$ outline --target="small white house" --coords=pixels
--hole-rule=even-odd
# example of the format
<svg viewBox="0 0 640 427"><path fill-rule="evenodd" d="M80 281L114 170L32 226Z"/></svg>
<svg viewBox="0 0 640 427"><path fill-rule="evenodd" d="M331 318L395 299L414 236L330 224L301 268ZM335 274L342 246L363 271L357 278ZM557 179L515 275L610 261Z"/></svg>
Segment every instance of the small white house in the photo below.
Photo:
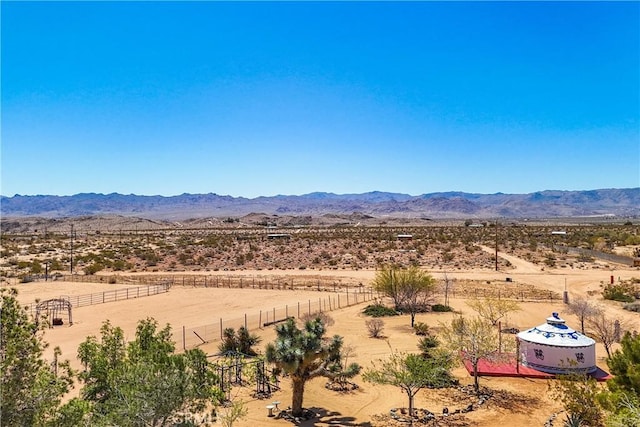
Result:
<svg viewBox="0 0 640 427"><path fill-rule="evenodd" d="M547 318L546 323L516 334L519 342L519 357L522 364L531 368L544 372L555 374L564 374L574 372L593 373L597 368L596 363L595 344L594 340L572 329L565 324L565 320L560 318L558 313L553 313L551 317Z"/></svg>

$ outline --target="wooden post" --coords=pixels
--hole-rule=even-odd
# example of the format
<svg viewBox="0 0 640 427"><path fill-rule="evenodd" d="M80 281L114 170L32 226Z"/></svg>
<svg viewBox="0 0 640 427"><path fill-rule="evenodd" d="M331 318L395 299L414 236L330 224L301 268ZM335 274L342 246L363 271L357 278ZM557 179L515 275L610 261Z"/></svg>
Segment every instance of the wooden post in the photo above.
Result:
<svg viewBox="0 0 640 427"><path fill-rule="evenodd" d="M223 337L223 320L224 319L220 318L220 338L222 341Z"/></svg>
<svg viewBox="0 0 640 427"><path fill-rule="evenodd" d="M300 302L298 302L297 305L297 317L300 318Z"/></svg>
<svg viewBox="0 0 640 427"><path fill-rule="evenodd" d="M183 324L182 331L182 336L183 346L183 350L186 350L186 329L184 325Z"/></svg>
<svg viewBox="0 0 640 427"><path fill-rule="evenodd" d="M247 315L245 312L244 317L244 324L245 330L248 330L247 319Z"/></svg>
<svg viewBox="0 0 640 427"><path fill-rule="evenodd" d="M516 335L516 373L520 374L519 373L519 369L520 351L520 342Z"/></svg>
<svg viewBox="0 0 640 427"><path fill-rule="evenodd" d="M259 320L259 324L258 326L261 330L262 328L262 310L260 310Z"/></svg>

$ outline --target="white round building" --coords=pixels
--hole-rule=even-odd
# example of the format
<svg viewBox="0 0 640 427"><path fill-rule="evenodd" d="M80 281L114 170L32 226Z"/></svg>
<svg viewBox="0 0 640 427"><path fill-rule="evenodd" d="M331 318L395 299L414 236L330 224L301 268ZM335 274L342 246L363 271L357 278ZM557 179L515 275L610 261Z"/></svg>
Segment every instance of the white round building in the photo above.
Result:
<svg viewBox="0 0 640 427"><path fill-rule="evenodd" d="M560 318L558 313L554 313L547 319L546 323L516 334L519 344L519 357L522 364L531 368L548 373L557 374L580 372L592 373L597 370L594 340L572 329L565 324L565 320Z"/></svg>

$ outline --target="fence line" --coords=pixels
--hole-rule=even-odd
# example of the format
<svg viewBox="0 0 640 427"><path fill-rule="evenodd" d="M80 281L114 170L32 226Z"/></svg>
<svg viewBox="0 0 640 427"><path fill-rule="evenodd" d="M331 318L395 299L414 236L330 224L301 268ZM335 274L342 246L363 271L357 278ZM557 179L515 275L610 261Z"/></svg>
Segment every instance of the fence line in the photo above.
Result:
<svg viewBox="0 0 640 427"><path fill-rule="evenodd" d="M363 293L365 286L356 279L346 278L337 279L328 277L306 277L302 274L298 276L256 275L211 275L200 274L186 275L116 275L80 275L56 274L52 280L67 281L73 282L142 284L146 285L167 284L174 286L215 288L236 288L294 290L312 290L337 292L346 288L353 289L360 288Z"/></svg>
<svg viewBox="0 0 640 427"><path fill-rule="evenodd" d="M626 256L604 252L583 248L571 247L560 245L559 244L559 248L568 252L590 257L602 259L608 261L625 265L630 266L634 266L634 258Z"/></svg>
<svg viewBox="0 0 640 427"><path fill-rule="evenodd" d="M284 321L291 317L300 318L310 314L321 312L329 312L374 300L378 296L369 288L362 292L340 293L326 297L321 297L282 306L260 310L251 314L246 313L242 316L230 319L218 318L212 323L205 325L190 327L183 326L178 330L174 330L174 341L185 350L202 344L221 340L225 329L230 328L237 329L244 326L248 331L253 331L266 328Z"/></svg>
<svg viewBox="0 0 640 427"><path fill-rule="evenodd" d="M59 298L68 300L74 308L125 300L150 296L168 292L170 284L159 284L147 286L116 289L102 292L71 296L64 295ZM31 313L35 315L37 303L32 303L27 306L27 310Z"/></svg>
<svg viewBox="0 0 640 427"><path fill-rule="evenodd" d="M507 291L509 290L494 289L478 288L476 289L466 289L462 290L450 289L448 292L448 297L454 299L459 297L464 299L475 298L493 298L520 301L521 302L545 302L562 300L562 296L558 293L550 290L540 290L539 288L534 296L529 290ZM435 292L436 296L444 297L445 292L441 290Z"/></svg>

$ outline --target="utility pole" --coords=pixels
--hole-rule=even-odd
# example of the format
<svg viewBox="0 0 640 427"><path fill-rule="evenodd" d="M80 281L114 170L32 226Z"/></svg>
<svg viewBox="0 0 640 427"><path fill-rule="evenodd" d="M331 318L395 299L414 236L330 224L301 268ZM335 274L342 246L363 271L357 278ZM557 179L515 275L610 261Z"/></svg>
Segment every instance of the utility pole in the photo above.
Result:
<svg viewBox="0 0 640 427"><path fill-rule="evenodd" d="M498 271L498 221L496 218L495 229L495 271Z"/></svg>
<svg viewBox="0 0 640 427"><path fill-rule="evenodd" d="M73 272L73 259L74 239L74 226L75 225L71 224L71 228L70 245L70 273L72 276Z"/></svg>

